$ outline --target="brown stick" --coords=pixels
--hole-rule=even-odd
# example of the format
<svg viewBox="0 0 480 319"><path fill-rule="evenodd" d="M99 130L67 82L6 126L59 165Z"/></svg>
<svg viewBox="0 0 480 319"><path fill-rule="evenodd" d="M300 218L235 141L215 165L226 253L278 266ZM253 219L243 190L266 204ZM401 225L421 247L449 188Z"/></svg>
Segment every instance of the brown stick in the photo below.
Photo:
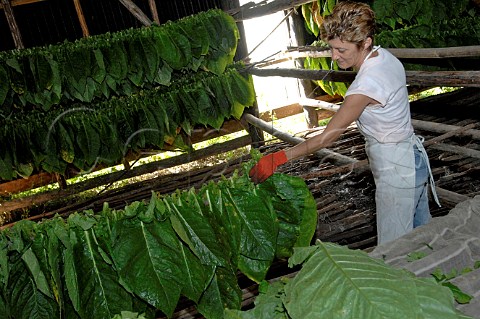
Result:
<svg viewBox="0 0 480 319"><path fill-rule="evenodd" d="M464 127L460 127L457 129L448 132L436 137L429 140L423 143L424 147L427 147L444 140L453 136L455 136L460 134L470 129L472 129L477 125L476 123L472 123L472 124L467 125Z"/></svg>
<svg viewBox="0 0 480 319"><path fill-rule="evenodd" d="M155 0L149 0L149 4L151 13L154 21L159 25L160 25L160 22L157 9Z"/></svg>
<svg viewBox="0 0 480 319"><path fill-rule="evenodd" d="M470 136L474 139L479 140L480 138L480 130L470 129L458 131L460 127L458 126L432 122L428 121L424 121L412 119L412 123L415 128L438 133L444 133L452 131L457 131L457 135L464 136Z"/></svg>
<svg viewBox="0 0 480 319"><path fill-rule="evenodd" d="M77 14L82 31L83 37L87 37L91 34L89 34L89 30L85 19L80 1L81 0L74 0L74 3Z"/></svg>
<svg viewBox="0 0 480 319"><path fill-rule="evenodd" d="M21 34L19 30L11 7L10 0L1 0L1 3L3 7L8 24L14 41L15 47L18 49L23 49L24 47Z"/></svg>

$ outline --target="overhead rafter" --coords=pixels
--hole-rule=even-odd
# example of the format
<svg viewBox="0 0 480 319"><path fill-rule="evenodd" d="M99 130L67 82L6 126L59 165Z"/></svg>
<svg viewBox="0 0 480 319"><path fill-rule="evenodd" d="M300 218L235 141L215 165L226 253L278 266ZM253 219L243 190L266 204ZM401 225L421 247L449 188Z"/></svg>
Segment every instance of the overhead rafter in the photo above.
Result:
<svg viewBox="0 0 480 319"><path fill-rule="evenodd" d="M10 6L16 6L28 4L39 2L45 1L47 0L11 0L10 2ZM0 9L3 9L3 4L0 4Z"/></svg>

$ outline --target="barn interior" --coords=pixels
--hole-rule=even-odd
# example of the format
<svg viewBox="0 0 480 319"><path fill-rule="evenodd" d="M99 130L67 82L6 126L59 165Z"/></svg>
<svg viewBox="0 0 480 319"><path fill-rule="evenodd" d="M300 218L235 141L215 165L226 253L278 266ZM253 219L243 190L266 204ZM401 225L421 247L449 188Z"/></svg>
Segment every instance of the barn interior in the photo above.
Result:
<svg viewBox="0 0 480 319"><path fill-rule="evenodd" d="M186 152L167 145L163 148L146 148L140 152L127 152L122 160L116 163L95 165L89 172L109 171L98 176L69 167L64 174L35 170L30 175L0 180L0 208L3 231L24 220L40 222L59 216L66 218L75 212L101 211L106 203L113 209L122 209L131 203L150 200L153 192L164 195L194 188L234 176L251 157L250 149L258 149L263 155L284 149L320 133L324 128L321 121L330 118L336 111L343 100L340 95L315 94L314 80L349 82L355 75L352 71L304 70L298 63L307 57L328 57L329 53L308 46L312 39L305 31L291 31L303 25L299 7L312 2L278 0L244 4L238 0L120 1L2 0L0 7L4 13L0 18L0 53L52 45L124 30L146 28L173 22L214 9L220 9L234 18L239 34L234 60L244 62L241 72L252 76L256 95L260 95L259 88L269 81L291 81L299 93L293 100L280 98L279 106L264 107L261 100L256 101L238 118L225 119L218 129L199 123L187 134L180 134L191 150ZM317 209L317 223L312 243L319 240L382 256L390 264L406 267L419 276L429 276L425 268L440 267L446 272L455 266L458 271L480 261L480 171L479 119L480 109L480 73L479 69L480 46L473 44L445 48L389 48L403 63L416 63L425 69L407 70L407 82L412 98L410 105L415 133L423 136L441 206L430 197L430 209L436 223L430 228L385 247L377 247L375 211L375 186L365 152L365 140L354 124L329 148L279 167L278 172L303 179L315 200ZM288 43L279 43L281 51L257 61L251 59L251 52L263 43L247 43L249 36L243 24L252 21L262 21L273 14L281 15L275 22L289 26ZM457 274L455 283L473 298L466 304L455 304L456 308L473 318L480 318L480 270L478 266L474 271ZM398 263L399 257L411 254L440 236L444 241L428 267L420 261L406 265ZM238 273L238 281L242 291L242 309L252 308L259 289L259 284ZM170 318L204 318L192 302L182 297ZM287 260L275 260L266 278L273 282L284 276L294 276L298 269L288 267ZM435 95L421 95L433 88L448 88ZM452 70L431 70L432 66L452 66ZM279 25L260 25L272 33ZM452 219L452 214L468 214L458 218L458 226ZM71 179L84 175L90 176L73 183ZM288 121L301 123L291 130ZM472 1L472 5L478 14L478 2ZM167 318L160 311L155 318ZM161 154L146 162L142 160ZM276 86L277 91L287 90Z"/></svg>

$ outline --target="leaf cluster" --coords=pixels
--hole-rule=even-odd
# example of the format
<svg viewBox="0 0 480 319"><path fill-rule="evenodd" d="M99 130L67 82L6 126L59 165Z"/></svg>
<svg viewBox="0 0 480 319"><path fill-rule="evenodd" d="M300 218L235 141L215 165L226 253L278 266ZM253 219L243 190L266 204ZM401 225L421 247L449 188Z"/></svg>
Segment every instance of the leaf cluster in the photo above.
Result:
<svg viewBox="0 0 480 319"><path fill-rule="evenodd" d="M3 145L0 155L0 178L7 180L20 176L30 176L33 172L44 171L64 174L67 167L86 172L99 164L111 165L120 162L128 151L139 151L146 148L161 149L165 143L186 149L179 134L180 130L190 134L194 125L203 125L219 129L225 120L232 117L240 118L244 108L252 105L255 97L251 77L245 77L238 72L237 65L229 65L223 74L217 75L207 72L198 72L189 77L176 77L169 86L146 90L130 96L116 97L103 101L63 108L59 107L46 113L39 111L31 111L22 116L15 114L3 120L3 125L0 129L0 144Z"/></svg>
<svg viewBox="0 0 480 319"><path fill-rule="evenodd" d="M47 111L55 105L79 102L91 102L96 99L109 98L113 96L126 95L159 85L169 85L173 72L195 72L199 70L222 74L228 64L232 63L239 36L235 22L231 16L221 10L217 9L203 12L161 25L103 34L77 40L48 46L0 52L0 115L8 116L12 111L38 109Z"/></svg>
<svg viewBox="0 0 480 319"><path fill-rule="evenodd" d="M302 179L277 173L262 185L253 185L246 174L237 176L207 185L198 190L187 190L161 197L153 192L150 201L132 203L123 210L111 210L106 203L101 212L86 211L72 214L65 219L58 217L38 223L23 220L0 234L0 317L5 318L132 318L137 313L142 318L154 318L155 312L160 311L171 318L181 296L191 300L205 318L224 318L224 308L241 309L241 292L237 280L237 270L256 282L263 281L273 259L291 256L294 247L308 246L315 230L316 220L316 203Z"/></svg>

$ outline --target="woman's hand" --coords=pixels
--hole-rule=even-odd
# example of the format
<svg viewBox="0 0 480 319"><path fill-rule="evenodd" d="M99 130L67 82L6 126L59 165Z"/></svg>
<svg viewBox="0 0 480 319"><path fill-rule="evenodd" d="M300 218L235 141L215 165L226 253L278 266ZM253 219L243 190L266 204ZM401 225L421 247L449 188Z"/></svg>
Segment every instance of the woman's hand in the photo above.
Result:
<svg viewBox="0 0 480 319"><path fill-rule="evenodd" d="M263 156L255 166L250 170L249 175L254 183L260 183L264 181L273 174L278 166L287 163L287 157L285 152L286 151L282 150L277 152Z"/></svg>

